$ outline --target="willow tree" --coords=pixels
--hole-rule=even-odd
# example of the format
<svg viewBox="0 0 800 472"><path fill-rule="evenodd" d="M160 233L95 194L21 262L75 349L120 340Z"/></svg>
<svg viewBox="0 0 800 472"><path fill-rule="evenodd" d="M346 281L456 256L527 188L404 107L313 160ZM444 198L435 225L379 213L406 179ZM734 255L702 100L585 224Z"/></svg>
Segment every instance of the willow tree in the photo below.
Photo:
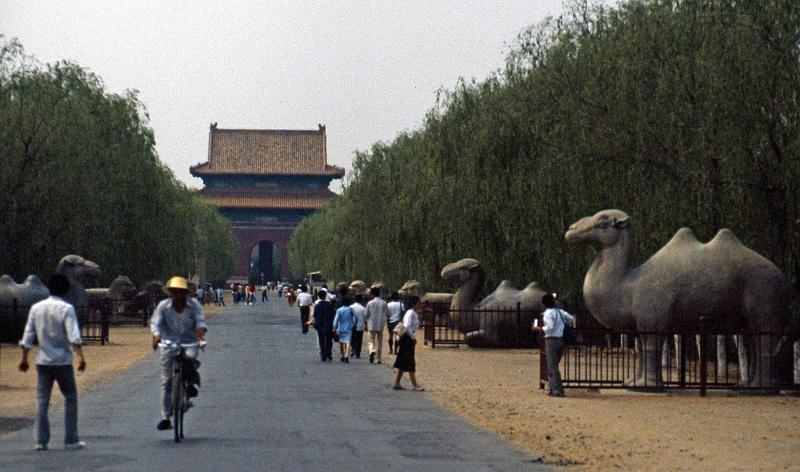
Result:
<svg viewBox="0 0 800 472"><path fill-rule="evenodd" d="M60 257L74 252L99 263L103 269L103 284L120 274L129 275L136 283L177 273L188 274L195 270L198 258L206 257L214 274L222 274L232 269L237 244L224 220L187 188L158 160L153 132L148 123L148 116L136 93L113 94L108 92L99 78L76 64L67 62L45 65L26 55L17 42L0 38L0 206L0 271L20 279L31 273L45 275L53 271Z"/></svg>
<svg viewBox="0 0 800 472"><path fill-rule="evenodd" d="M339 279L381 279L395 286L413 276L436 288L441 265L465 256L480 259L487 268L487 291L505 277L521 286L534 279L577 303L591 255L573 252L564 245L563 234L573 221L606 208L620 208L632 215L637 229L640 262L666 243L679 227L690 226L701 239L709 239L722 227L731 227L744 242L776 263L797 286L800 276L800 119L800 3L788 0L759 1L624 1L612 8L577 1L562 15L530 28L518 38L504 69L482 81L460 81L452 90L442 91L420 129L400 134L395 140L356 154L352 178L338 203L305 221L295 234L293 263L321 270Z"/></svg>

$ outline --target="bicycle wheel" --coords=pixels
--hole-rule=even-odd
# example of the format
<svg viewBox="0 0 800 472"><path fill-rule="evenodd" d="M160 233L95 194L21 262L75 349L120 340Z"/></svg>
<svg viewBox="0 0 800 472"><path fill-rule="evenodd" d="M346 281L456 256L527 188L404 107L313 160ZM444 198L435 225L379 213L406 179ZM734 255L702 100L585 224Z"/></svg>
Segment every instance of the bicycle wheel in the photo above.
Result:
<svg viewBox="0 0 800 472"><path fill-rule="evenodd" d="M183 391L183 381L181 369L176 366L172 378L171 393L173 418L174 442L180 442L183 417L183 400L184 396ZM177 358L174 362L180 362Z"/></svg>

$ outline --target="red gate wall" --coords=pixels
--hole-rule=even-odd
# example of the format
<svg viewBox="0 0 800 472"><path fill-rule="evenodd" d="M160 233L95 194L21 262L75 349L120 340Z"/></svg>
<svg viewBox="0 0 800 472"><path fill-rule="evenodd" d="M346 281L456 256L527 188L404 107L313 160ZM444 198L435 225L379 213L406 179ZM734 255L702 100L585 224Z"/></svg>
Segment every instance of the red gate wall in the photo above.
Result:
<svg viewBox="0 0 800 472"><path fill-rule="evenodd" d="M250 252L254 246L263 240L270 241L277 247L280 252L281 264L281 279L288 279L290 276L288 264L288 244L294 231L293 229L277 229L242 227L234 227L233 232L239 242L239 256L236 277L247 278L249 274Z"/></svg>

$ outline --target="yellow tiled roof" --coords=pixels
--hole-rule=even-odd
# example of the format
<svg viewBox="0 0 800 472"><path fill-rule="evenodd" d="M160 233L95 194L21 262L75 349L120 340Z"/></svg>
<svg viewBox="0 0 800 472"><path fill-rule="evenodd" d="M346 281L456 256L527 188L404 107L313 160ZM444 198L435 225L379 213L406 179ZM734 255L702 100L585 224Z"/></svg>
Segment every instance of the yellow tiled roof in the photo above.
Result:
<svg viewBox="0 0 800 472"><path fill-rule="evenodd" d="M276 209L318 209L327 205L333 199L338 195L326 188L282 188L270 189L248 188L241 189L237 188L205 188L199 191L203 200L218 207L229 208L253 208Z"/></svg>
<svg viewBox="0 0 800 472"><path fill-rule="evenodd" d="M345 169L327 164L325 127L320 125L319 130L258 130L236 129L218 129L215 124L211 126L209 141L209 161L190 168L192 174L241 174L282 175L313 175L342 177Z"/></svg>

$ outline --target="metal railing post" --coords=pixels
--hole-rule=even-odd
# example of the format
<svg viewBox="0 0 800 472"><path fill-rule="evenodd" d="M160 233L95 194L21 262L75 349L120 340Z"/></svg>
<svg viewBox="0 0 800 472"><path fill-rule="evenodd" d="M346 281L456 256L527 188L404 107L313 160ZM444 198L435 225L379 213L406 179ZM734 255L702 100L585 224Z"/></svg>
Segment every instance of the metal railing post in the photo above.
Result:
<svg viewBox="0 0 800 472"><path fill-rule="evenodd" d="M547 357L545 345L544 333L541 329L537 330L539 341L539 356L540 366L539 373L540 377L539 382L539 386L540 390L544 388L544 382L549 381L547 365Z"/></svg>
<svg viewBox="0 0 800 472"><path fill-rule="evenodd" d="M705 322L704 317L700 317L700 335L699 333L700 341L700 351L699 355L700 369L700 397L706 397L707 377L707 354Z"/></svg>
<svg viewBox="0 0 800 472"><path fill-rule="evenodd" d="M679 384L680 388L685 388L686 380L686 336L682 334L679 337L679 347L678 358L679 364Z"/></svg>
<svg viewBox="0 0 800 472"><path fill-rule="evenodd" d="M517 349L521 348L520 347L520 343L521 321L521 304L518 300L516 309L515 338L515 344Z"/></svg>

